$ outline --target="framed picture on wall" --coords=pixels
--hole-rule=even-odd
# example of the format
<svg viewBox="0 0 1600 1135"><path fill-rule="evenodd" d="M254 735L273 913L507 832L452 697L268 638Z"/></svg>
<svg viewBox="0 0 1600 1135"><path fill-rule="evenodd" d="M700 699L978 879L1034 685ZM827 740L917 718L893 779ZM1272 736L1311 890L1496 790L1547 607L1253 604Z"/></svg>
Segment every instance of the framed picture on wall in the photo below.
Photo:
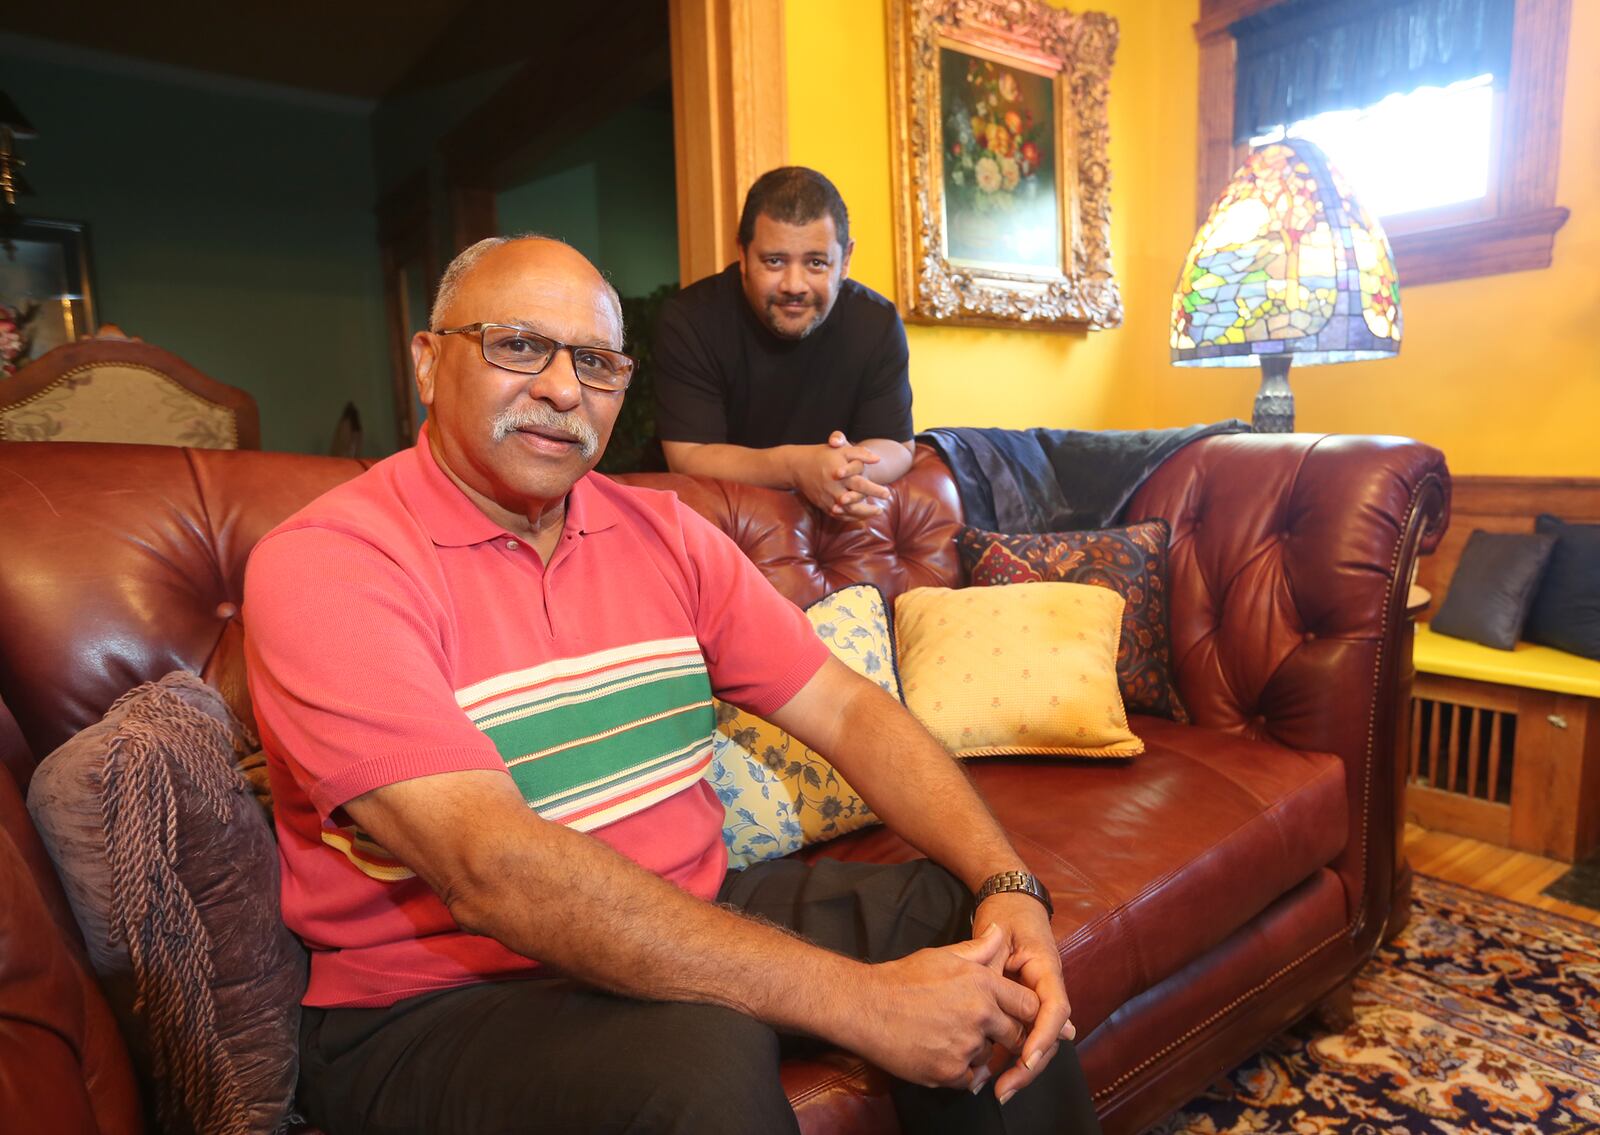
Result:
<svg viewBox="0 0 1600 1135"><path fill-rule="evenodd" d="M894 102L897 264L901 312L908 321L989 326L1116 327L1123 310L1111 263L1107 110L1108 82L1118 35L1116 20L1099 13L1074 14L1037 0L889 0L889 47Z"/></svg>
<svg viewBox="0 0 1600 1135"><path fill-rule="evenodd" d="M48 351L96 330L89 266L87 225L81 223L23 218L6 223L0 231L0 376L7 376Z"/></svg>

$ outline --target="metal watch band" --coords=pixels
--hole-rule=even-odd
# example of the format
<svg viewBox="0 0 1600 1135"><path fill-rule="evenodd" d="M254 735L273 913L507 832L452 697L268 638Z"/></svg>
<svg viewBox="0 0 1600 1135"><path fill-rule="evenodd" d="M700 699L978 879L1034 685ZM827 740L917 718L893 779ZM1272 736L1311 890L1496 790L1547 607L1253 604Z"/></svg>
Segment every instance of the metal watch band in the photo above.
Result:
<svg viewBox="0 0 1600 1135"><path fill-rule="evenodd" d="M1031 873L1020 871L1006 871L994 875L986 879L975 894L975 905L980 904L987 898L999 893L1016 892L1027 894L1039 901L1045 908L1048 915L1053 917L1053 904L1048 891L1039 879Z"/></svg>

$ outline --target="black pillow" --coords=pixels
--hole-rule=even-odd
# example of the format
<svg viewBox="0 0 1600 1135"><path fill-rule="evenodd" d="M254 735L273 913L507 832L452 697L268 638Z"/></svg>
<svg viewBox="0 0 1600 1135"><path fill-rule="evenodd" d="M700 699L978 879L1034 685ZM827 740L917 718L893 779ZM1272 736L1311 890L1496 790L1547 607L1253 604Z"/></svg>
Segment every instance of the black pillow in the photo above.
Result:
<svg viewBox="0 0 1600 1135"><path fill-rule="evenodd" d="M1552 515L1546 513L1537 517L1536 532L1558 537L1523 632L1526 639L1600 661L1600 525L1569 524Z"/></svg>
<svg viewBox="0 0 1600 1135"><path fill-rule="evenodd" d="M1549 533L1498 533L1476 530L1470 534L1450 584L1448 594L1431 624L1433 631L1503 650L1512 650L1520 636L1541 577L1557 539Z"/></svg>

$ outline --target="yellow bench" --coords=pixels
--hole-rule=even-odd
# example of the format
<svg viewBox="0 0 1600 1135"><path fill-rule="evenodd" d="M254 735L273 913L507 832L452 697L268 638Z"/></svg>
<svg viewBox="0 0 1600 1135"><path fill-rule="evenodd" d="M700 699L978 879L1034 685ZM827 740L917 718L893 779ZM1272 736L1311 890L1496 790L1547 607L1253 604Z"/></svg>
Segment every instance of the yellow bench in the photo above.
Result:
<svg viewBox="0 0 1600 1135"><path fill-rule="evenodd" d="M1407 804L1409 818L1428 826L1571 862L1600 845L1600 662L1525 642L1508 652L1433 633L1426 624L1417 626L1413 656L1416 673L1411 710Z"/></svg>

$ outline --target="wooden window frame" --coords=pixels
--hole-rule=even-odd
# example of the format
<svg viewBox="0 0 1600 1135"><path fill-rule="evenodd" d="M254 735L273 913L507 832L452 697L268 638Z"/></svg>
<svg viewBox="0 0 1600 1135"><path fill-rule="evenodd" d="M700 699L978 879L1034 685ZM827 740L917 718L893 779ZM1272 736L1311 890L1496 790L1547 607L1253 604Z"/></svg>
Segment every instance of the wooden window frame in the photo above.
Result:
<svg viewBox="0 0 1600 1135"><path fill-rule="evenodd" d="M1403 287L1550 266L1555 236L1570 212L1555 202L1572 0L1515 0L1514 33L1510 73L1502 98L1497 99L1498 142L1485 215L1466 221L1454 206L1434 215L1405 215L1388 230ZM1201 17L1193 27L1199 44L1197 224L1201 223L1249 148L1233 142L1234 112L1235 41L1228 29L1236 21L1276 6L1284 0L1201 0Z"/></svg>

